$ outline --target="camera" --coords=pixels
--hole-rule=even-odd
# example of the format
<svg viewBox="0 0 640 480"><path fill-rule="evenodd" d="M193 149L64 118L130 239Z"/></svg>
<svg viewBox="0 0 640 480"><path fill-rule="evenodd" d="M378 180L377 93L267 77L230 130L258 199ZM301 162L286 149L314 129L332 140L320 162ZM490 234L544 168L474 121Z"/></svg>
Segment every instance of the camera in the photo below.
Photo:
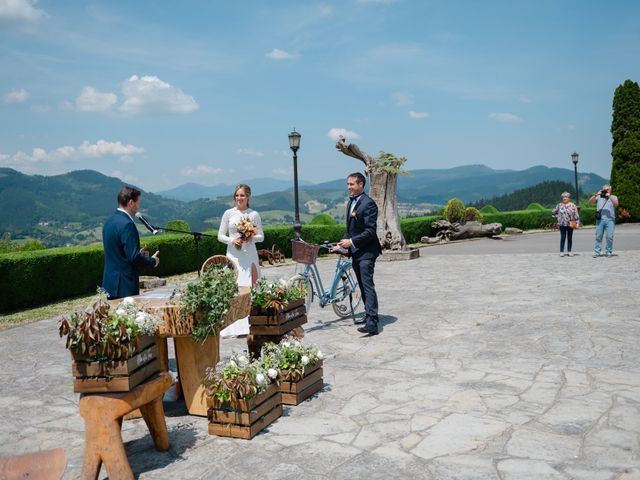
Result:
<svg viewBox="0 0 640 480"><path fill-rule="evenodd" d="M603 190L600 192L600 196L601 198L605 198L607 197L607 193L609 193L605 190Z"/></svg>

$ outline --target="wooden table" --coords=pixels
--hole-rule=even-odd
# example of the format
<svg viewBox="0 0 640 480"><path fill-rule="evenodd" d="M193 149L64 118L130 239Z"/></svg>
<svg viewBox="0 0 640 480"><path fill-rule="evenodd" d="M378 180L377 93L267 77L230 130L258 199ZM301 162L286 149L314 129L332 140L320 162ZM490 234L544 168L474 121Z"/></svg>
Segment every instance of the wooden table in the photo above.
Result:
<svg viewBox="0 0 640 480"><path fill-rule="evenodd" d="M170 303L171 289L162 288L149 291L133 298L140 304L152 310L165 321L165 324L175 328L165 328L160 330L159 353L161 366L163 371L168 371L168 363L167 338L172 337L174 341L178 374L185 401L190 415L207 416L207 405L205 395L205 390L201 382L207 367L215 367L220 358L220 335L211 336L203 343L195 342L187 331L179 325L179 319L180 307ZM251 306L250 289L246 287L239 287L239 294L232 299L229 312L223 320L221 329L229 326L236 321L249 315Z"/></svg>

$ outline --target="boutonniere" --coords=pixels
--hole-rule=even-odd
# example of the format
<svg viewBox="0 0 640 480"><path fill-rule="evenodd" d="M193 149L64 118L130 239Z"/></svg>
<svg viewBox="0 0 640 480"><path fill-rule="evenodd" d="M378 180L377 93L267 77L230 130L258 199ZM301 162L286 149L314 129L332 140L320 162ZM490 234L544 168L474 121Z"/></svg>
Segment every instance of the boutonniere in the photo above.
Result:
<svg viewBox="0 0 640 480"><path fill-rule="evenodd" d="M351 213L351 217L355 219L356 217L357 219L357 214L356 210L353 210Z"/></svg>

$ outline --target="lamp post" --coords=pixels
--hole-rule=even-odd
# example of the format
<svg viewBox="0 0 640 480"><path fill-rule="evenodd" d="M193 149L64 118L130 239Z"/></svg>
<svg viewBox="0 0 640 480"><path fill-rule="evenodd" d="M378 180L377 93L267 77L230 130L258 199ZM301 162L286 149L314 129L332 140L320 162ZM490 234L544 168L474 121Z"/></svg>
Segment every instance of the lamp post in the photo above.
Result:
<svg viewBox="0 0 640 480"><path fill-rule="evenodd" d="M297 154L300 144L301 134L294 130L288 135L290 148L293 152L294 189L295 216L294 229L294 234L296 239L300 239L301 235L301 227L299 213L298 186L297 156Z"/></svg>
<svg viewBox="0 0 640 480"><path fill-rule="evenodd" d="M571 157L574 167L575 184L576 200L576 206L579 212L580 208L579 193L578 186L577 167L579 155L575 150Z"/></svg>

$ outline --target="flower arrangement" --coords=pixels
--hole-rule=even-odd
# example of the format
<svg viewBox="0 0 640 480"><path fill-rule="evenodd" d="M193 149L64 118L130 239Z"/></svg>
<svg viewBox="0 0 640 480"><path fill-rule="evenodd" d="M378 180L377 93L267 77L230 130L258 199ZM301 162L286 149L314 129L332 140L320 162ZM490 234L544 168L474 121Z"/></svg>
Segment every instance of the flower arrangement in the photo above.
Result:
<svg viewBox="0 0 640 480"><path fill-rule="evenodd" d="M256 225L252 222L248 216L243 216L240 220L237 225L237 230L242 240L246 241L252 238L256 234L257 230ZM236 248L241 248L241 246L236 245Z"/></svg>
<svg viewBox="0 0 640 480"><path fill-rule="evenodd" d="M304 284L290 281L282 279L275 283L268 282L265 278L261 278L251 290L252 303L252 307L261 310L279 312L286 303L306 298L306 288Z"/></svg>
<svg viewBox="0 0 640 480"><path fill-rule="evenodd" d="M184 289L174 291L173 299L179 294L178 304L182 306L180 316L185 319L189 314L195 318L192 337L196 341L203 342L211 335L215 335L222 324L223 319L229 310L231 299L238 294L238 287L235 272L226 265L213 265L204 271L196 282L189 283Z"/></svg>
<svg viewBox="0 0 640 480"><path fill-rule="evenodd" d="M147 311L132 298L125 298L119 306L113 311L107 301L106 293L101 292L84 311L75 312L68 316L63 317L59 324L59 333L61 337L66 335L66 348L76 354L83 355L94 361L114 360L113 361L125 360L138 348L139 338L143 335L154 335L163 321Z"/></svg>
<svg viewBox="0 0 640 480"><path fill-rule="evenodd" d="M306 367L315 365L319 361L323 359L323 354L319 349L312 345L306 345L293 336L288 336L281 340L279 344L271 343L267 343L262 347L261 357L263 366L272 368L280 372L280 380L293 382L298 381L304 376L304 371Z"/></svg>
<svg viewBox="0 0 640 480"><path fill-rule="evenodd" d="M215 368L206 369L203 383L208 393L217 403L224 404L241 400L247 400L265 391L270 384L277 378L278 374L273 368L266 368L259 360L253 360L245 353L234 353L228 361L219 363Z"/></svg>

